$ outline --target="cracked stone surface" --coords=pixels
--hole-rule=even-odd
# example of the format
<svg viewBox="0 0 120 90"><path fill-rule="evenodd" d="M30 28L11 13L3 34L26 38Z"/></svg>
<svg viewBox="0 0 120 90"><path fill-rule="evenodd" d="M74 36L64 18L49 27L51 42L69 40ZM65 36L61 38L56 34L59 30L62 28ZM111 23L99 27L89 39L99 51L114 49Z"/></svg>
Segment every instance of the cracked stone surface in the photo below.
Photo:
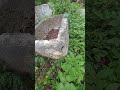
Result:
<svg viewBox="0 0 120 90"><path fill-rule="evenodd" d="M69 40L68 27L68 23L67 18L64 18L64 15L60 15L52 17L46 19L38 24L35 28L35 38L36 36L35 44L35 51L36 53L41 55L47 57L55 59L58 59L67 55L68 49ZM44 40L46 37L49 31L53 29L58 30L59 28L58 37L56 39Z"/></svg>

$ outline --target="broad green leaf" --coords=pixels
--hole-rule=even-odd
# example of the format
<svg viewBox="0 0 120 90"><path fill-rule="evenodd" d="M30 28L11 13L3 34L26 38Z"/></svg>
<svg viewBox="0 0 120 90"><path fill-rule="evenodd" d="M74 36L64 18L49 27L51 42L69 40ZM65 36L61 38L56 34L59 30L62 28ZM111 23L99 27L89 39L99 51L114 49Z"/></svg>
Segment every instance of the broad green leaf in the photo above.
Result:
<svg viewBox="0 0 120 90"><path fill-rule="evenodd" d="M86 64L85 63L85 61L81 61L77 64L82 65Z"/></svg>
<svg viewBox="0 0 120 90"><path fill-rule="evenodd" d="M56 86L56 90L66 90L63 84L64 83L60 83Z"/></svg>
<svg viewBox="0 0 120 90"><path fill-rule="evenodd" d="M58 71L58 76L61 82L65 82L66 80L62 72Z"/></svg>

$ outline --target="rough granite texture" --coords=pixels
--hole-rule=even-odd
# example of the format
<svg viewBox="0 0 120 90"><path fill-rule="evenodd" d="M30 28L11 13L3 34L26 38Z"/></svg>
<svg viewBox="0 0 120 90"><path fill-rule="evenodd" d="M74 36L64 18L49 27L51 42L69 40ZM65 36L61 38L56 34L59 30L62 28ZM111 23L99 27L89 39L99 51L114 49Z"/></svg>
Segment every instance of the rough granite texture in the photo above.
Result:
<svg viewBox="0 0 120 90"><path fill-rule="evenodd" d="M37 25L36 24L35 31L35 38L36 36L35 45L35 51L36 53L41 55L47 57L54 59L58 59L67 55L68 49L69 40L68 27L68 23L67 18L64 18L64 15L57 15L59 16L55 16L44 20ZM59 29L58 37L56 39L44 40L45 37L46 39L47 33L51 30L55 28L56 30Z"/></svg>

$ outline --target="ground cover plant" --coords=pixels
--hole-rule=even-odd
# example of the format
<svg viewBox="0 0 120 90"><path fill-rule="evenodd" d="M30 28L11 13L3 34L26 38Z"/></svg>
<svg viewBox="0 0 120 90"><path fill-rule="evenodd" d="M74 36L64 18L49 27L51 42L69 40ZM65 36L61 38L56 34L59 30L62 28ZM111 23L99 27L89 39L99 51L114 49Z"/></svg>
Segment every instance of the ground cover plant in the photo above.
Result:
<svg viewBox="0 0 120 90"><path fill-rule="evenodd" d="M120 9L119 4L120 6L120 1L118 0L109 0L103 1L99 0L93 1L95 0L87 0L86 3L86 89L89 90L120 90L120 72L119 74L120 66L120 53L119 55L120 47L120 32L119 34L120 26Z"/></svg>
<svg viewBox="0 0 120 90"><path fill-rule="evenodd" d="M84 70L85 56L84 58L85 53L84 49L85 45L84 43L85 41L85 37L84 39L85 33L85 28L84 26L85 22L85 18L86 17L80 16L79 9L81 6L77 3L72 3L68 0L65 1L65 2L61 0L61 2L53 2L55 8L54 9L54 14L60 14L66 12L68 13L69 28L70 38L70 43L68 55L66 57L56 61L44 57L38 56L35 57L36 65L35 69L36 73L36 80L35 89L38 90L50 90L48 89L55 90L84 90L84 76L85 68ZM34 86L34 76L33 78L33 82L30 81L31 77L25 76L13 71L6 70L6 66L2 65L0 65L0 90L6 89L6 90L10 89L8 90L32 90L30 89L34 87L29 88L27 87ZM47 2L39 2L36 4L40 4L45 3ZM58 6L61 4L62 4L62 6ZM44 78L42 77L39 76L44 76ZM54 0L50 1L52 2ZM64 6L64 10L63 8ZM59 4L56 4L57 3Z"/></svg>
<svg viewBox="0 0 120 90"><path fill-rule="evenodd" d="M67 56L62 58L58 60L53 60L48 58L42 57L38 55L35 57L36 61L36 65L35 69L36 73L35 77L36 79L35 89L38 90L83 90L85 89L85 85L84 80L85 80L84 76L85 72L85 35L85 18L84 16L80 16L80 8L81 8L80 4L74 2L73 4L70 0L61 1L63 0L56 1L58 0L52 0L50 1L54 4L50 6L56 7L53 9L54 11L53 15L54 14L60 14L67 13L68 17L69 29L69 35L70 39L69 44L69 49L68 54Z"/></svg>
<svg viewBox="0 0 120 90"><path fill-rule="evenodd" d="M27 75L23 75L22 73L17 72L13 70L9 70L5 68L7 67L4 65L0 65L0 90L29 90L27 89L32 90L34 87L34 76Z"/></svg>

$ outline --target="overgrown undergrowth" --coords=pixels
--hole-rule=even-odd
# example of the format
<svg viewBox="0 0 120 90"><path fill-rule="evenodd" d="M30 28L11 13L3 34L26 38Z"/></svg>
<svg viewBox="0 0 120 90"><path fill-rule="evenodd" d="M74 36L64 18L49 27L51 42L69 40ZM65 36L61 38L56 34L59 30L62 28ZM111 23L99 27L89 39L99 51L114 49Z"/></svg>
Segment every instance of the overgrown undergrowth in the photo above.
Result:
<svg viewBox="0 0 120 90"><path fill-rule="evenodd" d="M80 16L80 12L79 11L80 7L78 6L76 7L75 5L77 4L72 4L73 6L73 8L66 7L67 9L65 10L69 9L68 12L66 11L68 13L69 31L69 35L70 39L69 44L69 49L68 54L67 56L55 61L56 60L48 59L50 58L45 58L40 56L36 56L36 80L35 89L38 90L73 90L83 90L85 89L84 84L85 86L84 80L85 68L84 63L85 65L85 16ZM59 14L64 12L59 12L57 12L61 10L62 11L63 7L55 6L56 7L58 7L54 9L57 10L54 14ZM46 65L46 69L43 67ZM76 8L77 8L77 10L73 9ZM44 64L45 62L46 64Z"/></svg>

